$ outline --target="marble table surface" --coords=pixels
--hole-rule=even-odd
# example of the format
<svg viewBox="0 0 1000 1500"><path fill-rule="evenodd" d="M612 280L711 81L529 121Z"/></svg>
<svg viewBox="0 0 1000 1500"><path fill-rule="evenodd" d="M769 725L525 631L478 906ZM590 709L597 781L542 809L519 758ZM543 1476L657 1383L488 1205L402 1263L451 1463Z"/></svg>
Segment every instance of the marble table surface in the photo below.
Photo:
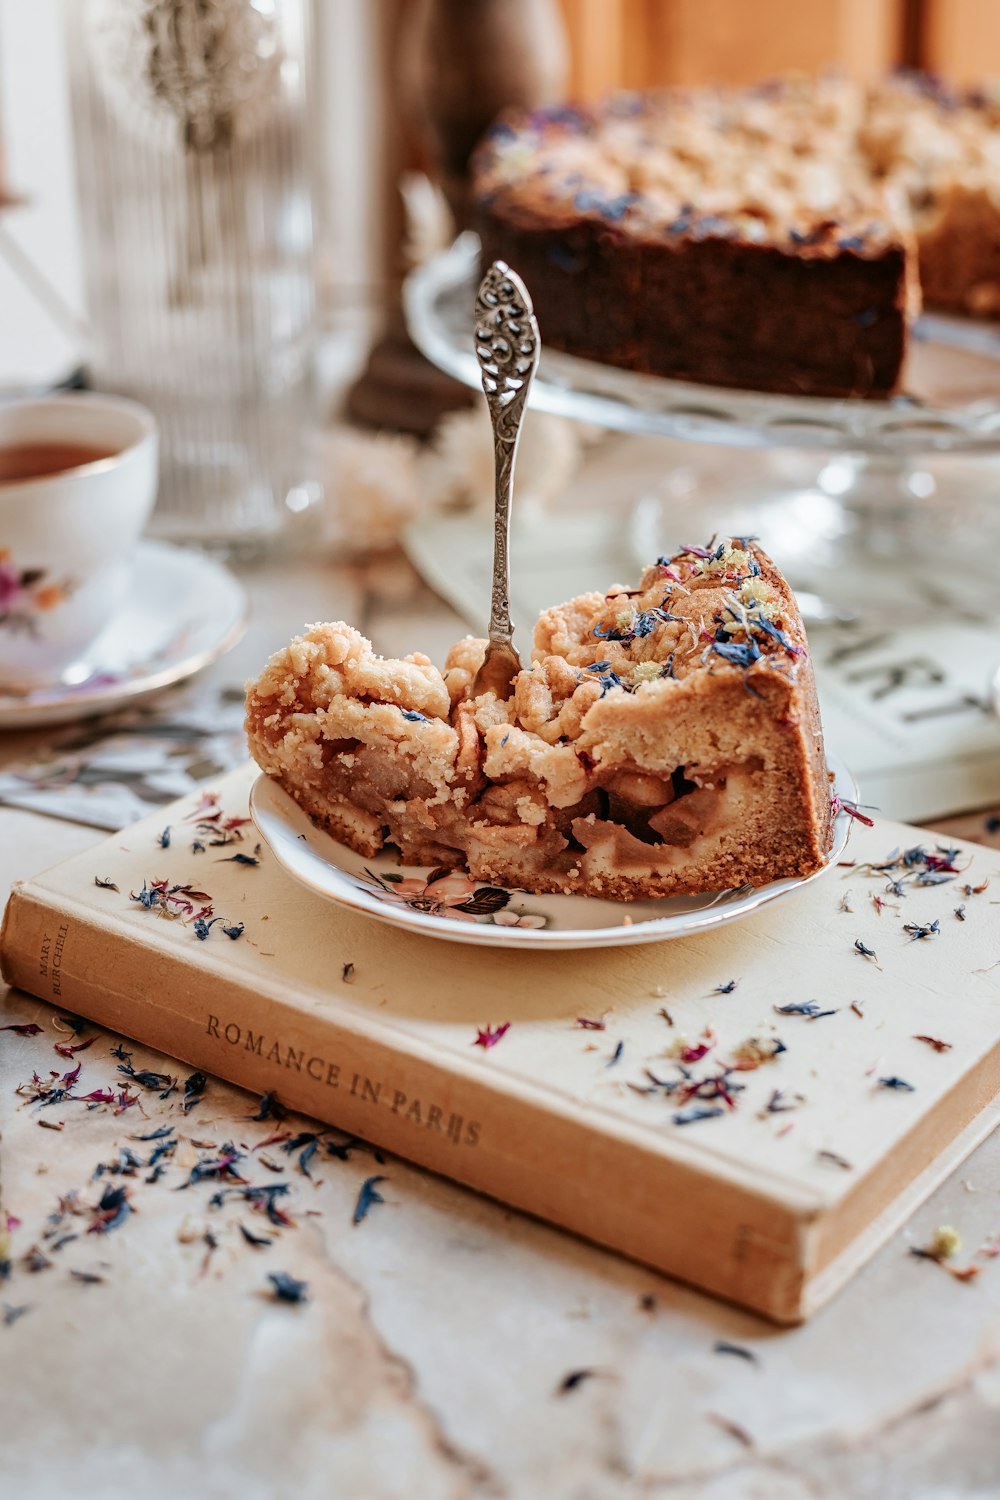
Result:
<svg viewBox="0 0 1000 1500"><path fill-rule="evenodd" d="M228 1140L252 1149L271 1135L309 1130L308 1120L250 1121L259 1101L213 1078L192 1112L146 1088L140 1109L66 1112L64 1128L15 1091L34 1072L70 1066L52 1048L74 1040L50 1006L0 988L0 1025L38 1023L38 1035L0 1032L2 1212L11 1217L10 1275L0 1288L0 1474L20 1500L73 1500L77 1497L222 1500L475 1500L614 1500L628 1496L697 1500L968 1500L1000 1494L1000 1262L976 1253L1000 1232L1000 1135L986 1141L838 1297L806 1327L782 1331L391 1157L376 1162L367 1148L313 1157L308 1176L278 1143L253 1156L252 1179L291 1184L281 1201L295 1224L276 1228L238 1202L211 1208L212 1183L180 1188L198 1156ZM306 619L345 616L365 627L386 652L421 647L439 658L461 628L399 562L363 572L303 561L244 570L255 611L243 645L211 671L218 685L236 685ZM0 889L102 838L96 829L0 807ZM124 1146L146 1161L157 1143L134 1140L169 1124L180 1144L156 1183L145 1166L127 1179L135 1211L113 1233L86 1234L90 1207L116 1175L93 1179L97 1164L121 1165ZM956 1225L979 1276L966 1282L908 1253L942 1224ZM86 1026L88 1078L114 1077L116 1037ZM271 1296L268 1271L283 1271L309 1285L301 1305ZM182 1065L126 1042L134 1067L186 1076ZM39 750L42 735L0 740L0 768ZM377 1173L384 1202L352 1223L361 1182ZM241 1225L274 1241L258 1248L243 1239ZM63 1232L79 1237L53 1250Z"/></svg>

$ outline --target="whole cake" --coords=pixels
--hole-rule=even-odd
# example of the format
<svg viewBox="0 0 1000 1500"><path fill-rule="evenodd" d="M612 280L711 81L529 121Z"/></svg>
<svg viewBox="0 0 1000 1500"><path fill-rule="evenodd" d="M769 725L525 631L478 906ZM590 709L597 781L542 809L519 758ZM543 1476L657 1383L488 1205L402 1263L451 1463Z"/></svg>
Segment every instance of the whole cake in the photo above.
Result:
<svg viewBox="0 0 1000 1500"><path fill-rule="evenodd" d="M574 892L623 899L707 891L810 874L823 864L831 842L831 800L813 674L801 620L788 587L770 559L750 540L733 539L708 549L687 547L647 568L637 588L587 594L546 611L536 624L532 665L519 672L510 700L470 692L487 643L469 636L453 647L442 674L424 655L385 660L347 623L319 624L275 654L246 695L250 751L264 771L277 779L315 821L353 849L369 856L390 845L405 863L464 869L475 879L530 891Z"/></svg>
<svg viewBox="0 0 1000 1500"><path fill-rule="evenodd" d="M502 258L518 271L531 290L545 343L571 353L644 372L723 385L808 395L885 397L901 388L909 326L924 300L929 305L980 316L1000 315L1000 102L978 94L957 95L921 76L905 75L868 88L842 78L784 81L744 90L709 88L615 95L599 106L508 114L491 130L474 160L474 188L485 261Z"/></svg>

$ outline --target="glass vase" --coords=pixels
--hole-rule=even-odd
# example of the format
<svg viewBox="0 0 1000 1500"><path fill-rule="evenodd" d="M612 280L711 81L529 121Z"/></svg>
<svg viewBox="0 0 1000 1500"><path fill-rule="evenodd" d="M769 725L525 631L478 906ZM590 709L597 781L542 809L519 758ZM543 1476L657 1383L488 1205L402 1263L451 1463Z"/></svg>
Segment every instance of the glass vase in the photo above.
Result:
<svg viewBox="0 0 1000 1500"><path fill-rule="evenodd" d="M72 113L92 343L91 383L132 396L153 409L161 427L162 479L152 529L158 535L238 550L258 547L319 495L308 468L305 432L312 410L314 302L310 90L308 75L309 0L64 0L70 39Z"/></svg>

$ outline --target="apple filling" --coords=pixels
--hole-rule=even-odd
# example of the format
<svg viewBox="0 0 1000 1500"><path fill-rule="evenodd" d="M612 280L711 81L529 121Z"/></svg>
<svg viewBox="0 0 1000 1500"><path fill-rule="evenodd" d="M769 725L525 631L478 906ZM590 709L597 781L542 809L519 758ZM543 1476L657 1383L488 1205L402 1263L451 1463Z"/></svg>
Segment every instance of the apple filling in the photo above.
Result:
<svg viewBox="0 0 1000 1500"><path fill-rule="evenodd" d="M365 827L376 845L392 845L404 859L450 865L490 865L497 855L515 853L532 868L564 873L579 868L592 875L634 875L645 870L668 869L688 858L697 844L718 838L728 826L737 824L755 795L763 763L759 757L692 776L683 766L664 776L634 766L588 776L591 786L578 801L562 809L551 806L538 779L525 775L463 791L459 788L445 801L402 755L388 758L382 750L353 741L330 741L323 746L325 794L356 827Z"/></svg>

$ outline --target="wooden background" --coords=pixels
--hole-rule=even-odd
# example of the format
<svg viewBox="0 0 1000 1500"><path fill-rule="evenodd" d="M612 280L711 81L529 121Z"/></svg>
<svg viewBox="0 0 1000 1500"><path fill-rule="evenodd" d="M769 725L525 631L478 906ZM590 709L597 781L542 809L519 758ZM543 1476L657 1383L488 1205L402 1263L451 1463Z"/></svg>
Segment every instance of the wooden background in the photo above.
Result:
<svg viewBox="0 0 1000 1500"><path fill-rule="evenodd" d="M818 70L835 64L860 77L873 77L901 64L924 67L965 83L1000 77L1000 0L559 0L569 35L571 58L570 96L589 100L614 87L649 87L664 83L751 82L787 69Z"/></svg>

